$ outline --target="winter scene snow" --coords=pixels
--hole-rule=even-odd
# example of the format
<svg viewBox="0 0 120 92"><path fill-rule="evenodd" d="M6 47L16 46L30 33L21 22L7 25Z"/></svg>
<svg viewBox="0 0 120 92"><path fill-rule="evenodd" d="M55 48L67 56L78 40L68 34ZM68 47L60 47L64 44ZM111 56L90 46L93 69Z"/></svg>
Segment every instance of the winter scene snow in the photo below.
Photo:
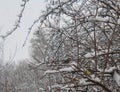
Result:
<svg viewBox="0 0 120 92"><path fill-rule="evenodd" d="M0 0L0 92L120 92L120 0Z"/></svg>

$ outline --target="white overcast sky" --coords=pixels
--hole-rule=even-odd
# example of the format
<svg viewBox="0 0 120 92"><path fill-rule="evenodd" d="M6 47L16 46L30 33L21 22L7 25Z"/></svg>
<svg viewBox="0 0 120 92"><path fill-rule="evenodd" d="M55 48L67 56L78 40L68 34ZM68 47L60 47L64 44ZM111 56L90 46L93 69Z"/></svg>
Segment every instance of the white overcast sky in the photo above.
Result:
<svg viewBox="0 0 120 92"><path fill-rule="evenodd" d="M14 55L15 50L17 49L17 54L16 52L15 60L20 60L25 58L28 57L28 48L27 44L23 49L22 46L23 44L27 34L28 30L28 29L35 19L37 19L40 15L42 10L44 10L45 6L45 0L30 0L27 5L24 14L23 12L23 17L20 25L21 27L14 33L10 36L9 37L5 42L4 49L5 47L4 56L6 61L10 60ZM1 30L0 34L4 34L8 31L12 29L14 24L15 24L16 19L17 21L17 16L20 12L21 8L20 6L22 2L22 0L0 0L0 32Z"/></svg>

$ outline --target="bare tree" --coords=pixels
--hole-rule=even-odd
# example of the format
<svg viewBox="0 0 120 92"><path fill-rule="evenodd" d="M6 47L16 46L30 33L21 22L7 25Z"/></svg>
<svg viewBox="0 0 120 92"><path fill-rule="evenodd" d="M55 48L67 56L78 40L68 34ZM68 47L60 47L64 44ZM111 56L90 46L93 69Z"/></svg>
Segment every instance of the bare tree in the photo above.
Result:
<svg viewBox="0 0 120 92"><path fill-rule="evenodd" d="M120 64L119 62L120 52L119 48L120 44L120 36L119 38L120 30L119 32L120 26L120 17L119 19L120 13L119 15L120 4L119 0L105 0L107 1L99 0L50 0L50 1L45 12L44 13L41 17L42 20L38 31L44 31L46 36L45 36L47 40L47 47L45 48L46 52L44 53L46 59L47 65L51 68L51 72L50 70L45 71L45 74L53 74L55 75L59 73L61 77L62 81L60 82L55 81L57 82L53 83L60 86L55 88L59 88L59 90L63 90L63 88L69 88L69 90L80 91L84 91L89 92L87 91L95 92L99 91L104 92L111 92L115 91L119 92L119 78L120 78L119 69ZM118 76L119 77L117 80L116 76ZM38 48L37 50L36 48L36 54L37 52ZM51 89L52 91L52 87L51 85Z"/></svg>

